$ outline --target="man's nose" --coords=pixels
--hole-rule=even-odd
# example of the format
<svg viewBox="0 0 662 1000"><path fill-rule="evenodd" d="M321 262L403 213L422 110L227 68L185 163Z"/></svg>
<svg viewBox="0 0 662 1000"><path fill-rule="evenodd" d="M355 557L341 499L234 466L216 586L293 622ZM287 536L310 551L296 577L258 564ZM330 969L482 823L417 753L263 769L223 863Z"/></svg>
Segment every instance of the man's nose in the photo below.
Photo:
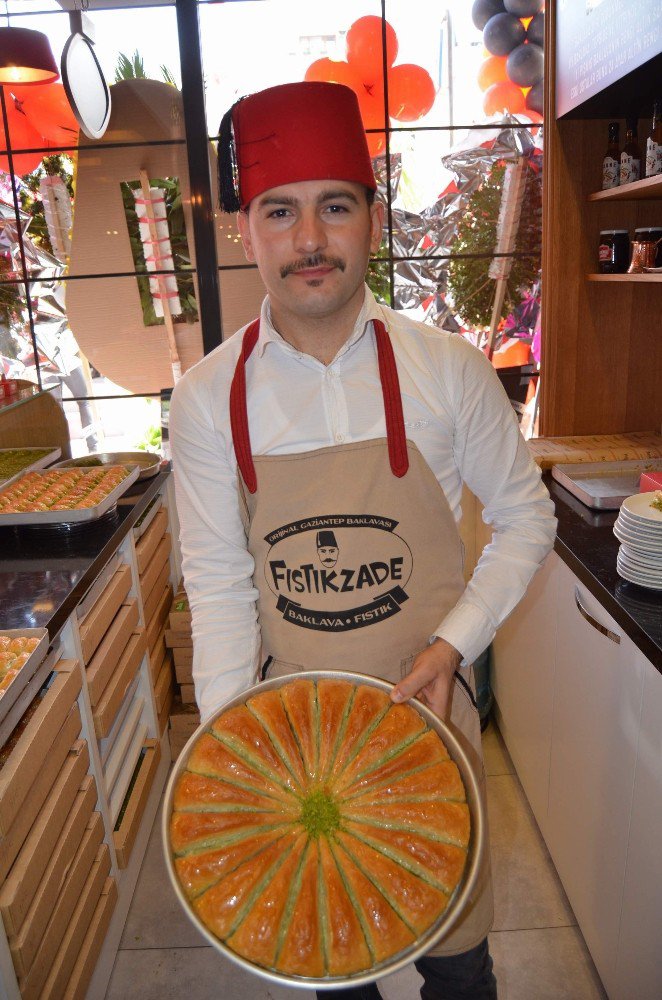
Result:
<svg viewBox="0 0 662 1000"><path fill-rule="evenodd" d="M298 221L295 233L296 249L302 253L312 254L326 247L327 243L327 237L324 225L316 211L307 212L303 211Z"/></svg>

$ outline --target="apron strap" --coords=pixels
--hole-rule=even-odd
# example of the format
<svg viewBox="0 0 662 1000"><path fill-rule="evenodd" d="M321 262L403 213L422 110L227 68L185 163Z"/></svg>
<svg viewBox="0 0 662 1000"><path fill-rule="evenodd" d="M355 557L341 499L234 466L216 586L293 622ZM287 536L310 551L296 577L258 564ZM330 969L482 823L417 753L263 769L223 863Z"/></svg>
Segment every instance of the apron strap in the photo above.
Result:
<svg viewBox="0 0 662 1000"><path fill-rule="evenodd" d="M384 402L389 458L392 472L397 478L401 478L407 473L409 465L401 393L396 362L390 338L383 323L378 320L373 320L376 340L379 370Z"/></svg>
<svg viewBox="0 0 662 1000"><path fill-rule="evenodd" d="M379 371L384 403L389 459L392 473L400 479L407 473L409 466L402 402L396 362L390 338L383 323L374 319ZM245 367L258 339L260 322L257 318L248 326L243 335L242 348L235 370L230 391L230 418L232 435L238 466L247 489L253 495L257 490L257 477L252 455L248 417Z"/></svg>

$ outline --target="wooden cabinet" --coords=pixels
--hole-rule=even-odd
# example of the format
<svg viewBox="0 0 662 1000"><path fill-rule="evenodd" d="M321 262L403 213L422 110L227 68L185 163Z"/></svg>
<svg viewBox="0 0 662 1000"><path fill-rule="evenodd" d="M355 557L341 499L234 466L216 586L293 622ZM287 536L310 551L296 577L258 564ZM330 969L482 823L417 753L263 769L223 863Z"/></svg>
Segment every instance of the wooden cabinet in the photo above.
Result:
<svg viewBox="0 0 662 1000"><path fill-rule="evenodd" d="M499 629L493 643L493 659L495 666L493 682L494 697L497 702L500 727L537 822L544 833L546 827L552 726L552 715L559 576L563 568L560 558L552 552L532 582L524 599L513 615Z"/></svg>
<svg viewBox="0 0 662 1000"><path fill-rule="evenodd" d="M610 1000L658 1000L662 980L662 952L659 946L659 930L662 925L662 862L658 848L662 840L662 676L555 553L534 580L526 598L501 629L494 644L493 683L497 713L503 736Z"/></svg>

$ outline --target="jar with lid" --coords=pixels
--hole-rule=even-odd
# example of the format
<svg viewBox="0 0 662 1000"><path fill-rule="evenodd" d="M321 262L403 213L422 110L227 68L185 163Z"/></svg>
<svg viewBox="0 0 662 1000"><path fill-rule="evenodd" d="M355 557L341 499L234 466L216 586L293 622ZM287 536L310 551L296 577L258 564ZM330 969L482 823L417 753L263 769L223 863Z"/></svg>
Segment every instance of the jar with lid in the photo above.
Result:
<svg viewBox="0 0 662 1000"><path fill-rule="evenodd" d="M634 242L640 244L640 256L641 262L644 267L662 267L662 227L644 227L635 229L634 238Z"/></svg>
<svg viewBox="0 0 662 1000"><path fill-rule="evenodd" d="M629 237L628 230L622 229L612 229L600 231L598 257L599 269L601 273L610 274L627 272L629 259Z"/></svg>

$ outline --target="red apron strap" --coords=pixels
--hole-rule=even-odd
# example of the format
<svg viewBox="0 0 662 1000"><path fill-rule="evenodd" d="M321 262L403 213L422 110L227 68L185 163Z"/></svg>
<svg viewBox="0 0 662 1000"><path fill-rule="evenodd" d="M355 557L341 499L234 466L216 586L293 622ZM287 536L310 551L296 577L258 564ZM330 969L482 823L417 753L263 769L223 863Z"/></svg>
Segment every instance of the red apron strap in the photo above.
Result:
<svg viewBox="0 0 662 1000"><path fill-rule="evenodd" d="M258 339L260 323L258 318L246 328L243 336L241 353L238 359L230 391L230 418L232 435L238 466L249 493L254 494L257 489L257 478L252 456L248 419L246 385L245 365L253 350Z"/></svg>
<svg viewBox="0 0 662 1000"><path fill-rule="evenodd" d="M396 362L390 338L382 322L378 320L373 321L376 340L380 377L383 395L389 456L392 473L400 479L407 473L409 466L402 402Z"/></svg>
<svg viewBox="0 0 662 1000"><path fill-rule="evenodd" d="M392 473L400 479L408 472L409 464L402 403L396 362L390 338L382 322L374 319L379 369L384 402L389 457ZM230 416L232 435L238 466L247 489L253 495L257 489L257 477L253 461L248 420L245 366L258 340L260 323L258 318L246 328L243 336L242 349L236 367L230 391Z"/></svg>

